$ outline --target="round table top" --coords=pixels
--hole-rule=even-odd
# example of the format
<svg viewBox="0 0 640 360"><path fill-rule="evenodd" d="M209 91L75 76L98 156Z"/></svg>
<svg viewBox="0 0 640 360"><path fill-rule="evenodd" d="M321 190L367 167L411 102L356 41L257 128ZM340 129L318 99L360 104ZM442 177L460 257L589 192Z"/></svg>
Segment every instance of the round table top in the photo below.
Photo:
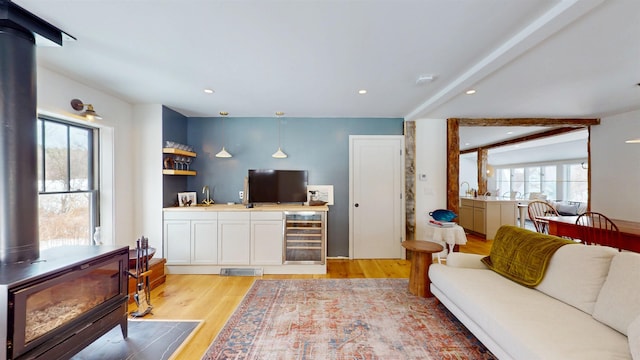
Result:
<svg viewBox="0 0 640 360"><path fill-rule="evenodd" d="M402 241L402 246L408 250L417 252L430 253L435 253L443 251L443 246L434 242L429 241L413 240Z"/></svg>

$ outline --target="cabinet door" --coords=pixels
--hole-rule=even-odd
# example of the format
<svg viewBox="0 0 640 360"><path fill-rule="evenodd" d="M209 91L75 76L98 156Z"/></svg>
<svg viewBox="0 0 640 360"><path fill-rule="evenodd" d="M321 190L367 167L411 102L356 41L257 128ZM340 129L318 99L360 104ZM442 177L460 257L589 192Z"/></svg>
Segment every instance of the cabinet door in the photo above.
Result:
<svg viewBox="0 0 640 360"><path fill-rule="evenodd" d="M191 222L191 239L192 243L191 252L191 264L217 264L218 258L217 221L213 220L195 220Z"/></svg>
<svg viewBox="0 0 640 360"><path fill-rule="evenodd" d="M474 226L473 217L473 207L469 206L461 206L459 212L460 212L459 219L459 225L468 230L473 230Z"/></svg>
<svg viewBox="0 0 640 360"><path fill-rule="evenodd" d="M268 221L251 221L251 264L262 265L282 265L283 261L283 221L272 220Z"/></svg>
<svg viewBox="0 0 640 360"><path fill-rule="evenodd" d="M506 203L501 205L501 225L517 225L518 214L517 203Z"/></svg>
<svg viewBox="0 0 640 360"><path fill-rule="evenodd" d="M501 217L501 204L497 203L490 203L486 205L485 220L486 218L486 239L491 240L494 238L496 233L502 222Z"/></svg>
<svg viewBox="0 0 640 360"><path fill-rule="evenodd" d="M473 230L474 231L481 234L485 234L485 209L483 208L474 207L473 210L473 221L474 225Z"/></svg>
<svg viewBox="0 0 640 360"><path fill-rule="evenodd" d="M218 224L218 238L219 264L240 265L247 265L250 261L250 231L249 220L236 221L219 219Z"/></svg>
<svg viewBox="0 0 640 360"><path fill-rule="evenodd" d="M190 263L191 247L191 229L189 220L164 220L164 254L168 265L181 265Z"/></svg>

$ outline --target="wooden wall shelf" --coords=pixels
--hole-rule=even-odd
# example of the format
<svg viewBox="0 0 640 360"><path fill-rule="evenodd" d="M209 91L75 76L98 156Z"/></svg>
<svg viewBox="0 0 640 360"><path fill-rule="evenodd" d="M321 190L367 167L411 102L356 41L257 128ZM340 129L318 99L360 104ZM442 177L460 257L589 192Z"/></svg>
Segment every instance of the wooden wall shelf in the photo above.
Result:
<svg viewBox="0 0 640 360"><path fill-rule="evenodd" d="M197 157L197 154L194 152L187 151L174 148L163 148L163 153L168 154L180 155L184 156Z"/></svg>
<svg viewBox="0 0 640 360"><path fill-rule="evenodd" d="M197 175L197 172L193 170L179 170L167 169L163 169L163 174L166 175L186 175L193 176Z"/></svg>

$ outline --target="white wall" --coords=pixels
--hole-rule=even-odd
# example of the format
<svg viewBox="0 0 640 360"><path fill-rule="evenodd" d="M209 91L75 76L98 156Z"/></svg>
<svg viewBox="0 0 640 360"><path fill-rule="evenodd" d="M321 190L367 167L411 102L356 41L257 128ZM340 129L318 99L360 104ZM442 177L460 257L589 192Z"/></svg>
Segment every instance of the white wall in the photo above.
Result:
<svg viewBox="0 0 640 360"><path fill-rule="evenodd" d="M101 169L101 231L102 241L106 244L135 245L134 223L136 218L134 210L135 193L134 189L133 168L137 165L134 157L133 146L132 125L134 120L131 105L115 97L75 81L38 65L37 74L38 113L67 120L86 123L70 106L71 99L76 98L94 105L96 111L102 116L103 120L89 124L100 128L101 153L100 157Z"/></svg>
<svg viewBox="0 0 640 360"><path fill-rule="evenodd" d="M600 125L591 127L591 210L602 213L611 218L634 221L640 221L640 144L626 144L625 140L640 138L640 111L634 111L610 117L602 118Z"/></svg>
<svg viewBox="0 0 640 360"><path fill-rule="evenodd" d="M138 237L143 235L149 239L149 246L156 248L156 257L163 257L163 216L162 212L163 204L163 186L162 163L163 159L162 150L162 105L154 104L152 105L134 105L134 113L135 122L133 134L135 141L134 151L138 160L133 172L135 180L136 195L134 208L136 217L135 230Z"/></svg>
<svg viewBox="0 0 640 360"><path fill-rule="evenodd" d="M416 186L416 222L415 239L425 239L425 227L429 218L428 213L434 210L446 208L447 187L446 178L447 144L447 140L446 119L418 119L416 123L416 173L417 177L415 182ZM420 174L426 174L426 180L420 181Z"/></svg>

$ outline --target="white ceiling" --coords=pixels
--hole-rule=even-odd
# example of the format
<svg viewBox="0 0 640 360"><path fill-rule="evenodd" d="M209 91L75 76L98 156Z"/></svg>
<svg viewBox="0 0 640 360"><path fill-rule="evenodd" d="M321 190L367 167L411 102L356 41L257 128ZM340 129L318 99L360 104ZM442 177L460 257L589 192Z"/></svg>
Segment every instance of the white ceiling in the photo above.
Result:
<svg viewBox="0 0 640 360"><path fill-rule="evenodd" d="M134 104L145 103L164 104L188 116L214 116L226 110L231 116L273 116L277 110L296 117L403 117L407 119L462 117L598 117L640 108L640 0L482 0L41 0L15 0L20 5L78 39L57 47L38 47L38 64ZM427 74L436 75L432 82L416 85L417 77ZM82 100L92 103L100 113L100 104L79 94ZM471 87L478 89L473 97L462 93ZM215 94L205 95L203 88L214 88ZM359 88L368 90L367 95L358 95Z"/></svg>

